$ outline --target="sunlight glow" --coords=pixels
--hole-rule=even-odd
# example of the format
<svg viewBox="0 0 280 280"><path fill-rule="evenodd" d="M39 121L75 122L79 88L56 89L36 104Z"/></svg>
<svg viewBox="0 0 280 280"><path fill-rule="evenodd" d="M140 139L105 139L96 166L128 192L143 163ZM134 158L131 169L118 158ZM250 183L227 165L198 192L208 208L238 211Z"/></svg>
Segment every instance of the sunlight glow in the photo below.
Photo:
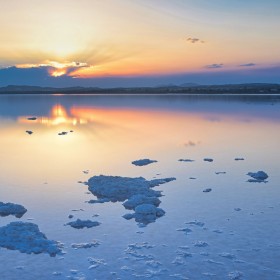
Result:
<svg viewBox="0 0 280 280"><path fill-rule="evenodd" d="M49 117L43 116L38 118L34 120L29 120L27 116L19 117L18 120L19 123L28 124L41 124L49 126L56 126L64 124L73 125L73 126L86 124L95 120L92 116L86 117L80 117L70 116L67 112L65 108L59 104L58 104L53 107L52 106L51 112Z"/></svg>

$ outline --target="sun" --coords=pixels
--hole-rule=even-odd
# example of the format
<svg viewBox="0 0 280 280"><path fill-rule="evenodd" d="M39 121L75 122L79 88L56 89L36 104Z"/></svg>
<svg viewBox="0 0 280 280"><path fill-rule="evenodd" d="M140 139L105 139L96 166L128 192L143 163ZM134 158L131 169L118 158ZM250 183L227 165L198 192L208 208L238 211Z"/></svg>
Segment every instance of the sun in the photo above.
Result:
<svg viewBox="0 0 280 280"><path fill-rule="evenodd" d="M62 68L63 69L53 69L49 70L49 72L50 76L55 77L59 77L65 75L67 72L67 70Z"/></svg>

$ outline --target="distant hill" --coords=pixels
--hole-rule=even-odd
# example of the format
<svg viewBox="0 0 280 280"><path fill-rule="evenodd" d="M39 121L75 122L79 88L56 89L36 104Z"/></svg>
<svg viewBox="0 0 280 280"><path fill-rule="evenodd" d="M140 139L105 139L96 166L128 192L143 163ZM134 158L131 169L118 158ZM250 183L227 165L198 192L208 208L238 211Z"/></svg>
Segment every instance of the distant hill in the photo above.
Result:
<svg viewBox="0 0 280 280"><path fill-rule="evenodd" d="M56 94L54 93L61 94L280 94L280 84L265 84L261 83L243 84L208 85L200 85L192 83L186 83L179 86L174 85L170 85L154 87L146 87L124 88L109 88L87 87L77 87L57 88L47 87L16 85L11 85L0 88L0 94Z"/></svg>

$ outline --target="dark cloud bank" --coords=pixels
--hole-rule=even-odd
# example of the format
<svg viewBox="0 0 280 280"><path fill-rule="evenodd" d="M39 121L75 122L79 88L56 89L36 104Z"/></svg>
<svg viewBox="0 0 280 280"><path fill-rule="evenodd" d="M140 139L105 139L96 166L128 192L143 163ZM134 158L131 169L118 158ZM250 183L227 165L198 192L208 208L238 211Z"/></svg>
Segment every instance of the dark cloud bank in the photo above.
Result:
<svg viewBox="0 0 280 280"><path fill-rule="evenodd" d="M123 77L115 77L89 78L85 79L68 77L69 76L53 77L49 76L48 67L42 67L21 69L21 68L12 67L0 69L0 86L15 85L45 86L56 87L70 87L74 86L93 87L101 87L105 88L116 87L130 87L153 86L172 84L176 84L178 85L189 82L201 84L209 84L252 83L280 83L280 66L275 67L258 69L252 65L243 66L240 70L230 71L224 71L221 64L213 64L206 68L204 72L196 73L172 74L159 76L155 75L145 76ZM218 68L217 71L209 71L213 68L214 69Z"/></svg>

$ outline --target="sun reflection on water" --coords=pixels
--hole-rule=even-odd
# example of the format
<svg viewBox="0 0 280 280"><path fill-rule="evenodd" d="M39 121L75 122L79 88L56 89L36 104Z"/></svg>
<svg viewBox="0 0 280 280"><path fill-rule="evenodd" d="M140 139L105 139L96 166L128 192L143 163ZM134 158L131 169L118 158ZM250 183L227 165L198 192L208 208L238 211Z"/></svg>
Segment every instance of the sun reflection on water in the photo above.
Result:
<svg viewBox="0 0 280 280"><path fill-rule="evenodd" d="M68 124L76 126L77 125L81 125L86 124L90 122L93 122L94 120L93 116L91 115L85 118L85 117L74 116L68 113L66 109L62 105L58 104L54 105L56 106L53 106L50 112L50 116L42 116L35 119L30 119L30 117L28 116L24 116L18 117L18 123L41 124L50 126L54 126L62 124Z"/></svg>

